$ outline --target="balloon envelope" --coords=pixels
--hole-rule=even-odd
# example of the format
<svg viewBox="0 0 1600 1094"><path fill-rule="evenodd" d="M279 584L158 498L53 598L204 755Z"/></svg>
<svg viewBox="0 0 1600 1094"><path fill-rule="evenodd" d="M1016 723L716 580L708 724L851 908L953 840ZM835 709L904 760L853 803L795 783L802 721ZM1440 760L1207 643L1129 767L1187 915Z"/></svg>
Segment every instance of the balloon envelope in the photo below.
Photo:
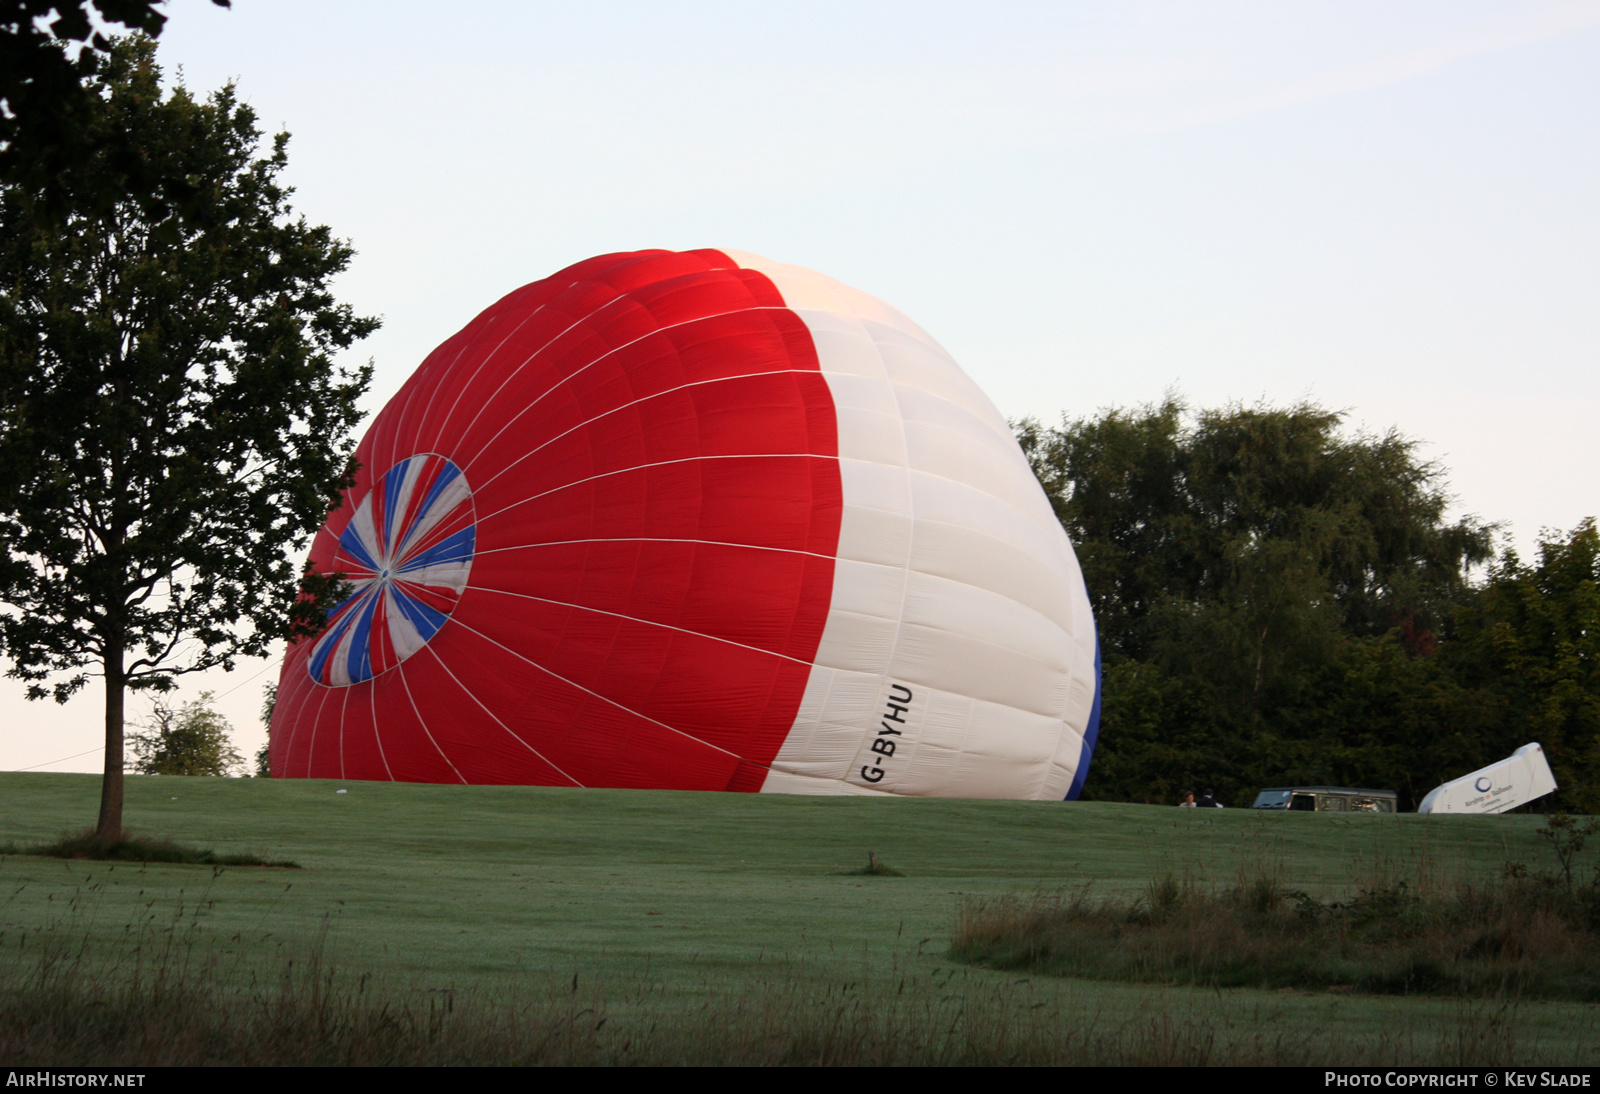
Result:
<svg viewBox="0 0 1600 1094"><path fill-rule="evenodd" d="M1094 624L1075 555L1002 416L934 340L892 307L817 273L729 250L602 255L511 293L434 351L376 418L358 448L356 480L311 547L312 566L352 583L321 636L292 646L284 661L270 737L274 777L1060 799L1080 790L1097 733L1099 673Z"/></svg>

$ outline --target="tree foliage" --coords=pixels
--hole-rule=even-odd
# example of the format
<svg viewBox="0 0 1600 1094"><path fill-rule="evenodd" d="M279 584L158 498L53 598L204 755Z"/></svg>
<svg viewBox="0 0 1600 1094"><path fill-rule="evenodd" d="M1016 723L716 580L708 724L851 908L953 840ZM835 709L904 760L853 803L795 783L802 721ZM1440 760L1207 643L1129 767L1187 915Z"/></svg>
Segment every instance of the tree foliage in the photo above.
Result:
<svg viewBox="0 0 1600 1094"><path fill-rule="evenodd" d="M370 371L337 367L333 355L378 326L334 300L328 285L352 258L349 246L293 214L279 176L286 163L287 133L263 152L254 116L228 85L201 102L180 86L164 93L151 39L118 39L92 69L88 142L100 166L72 189L66 218L50 213L44 191L24 178L0 178L0 592L0 648L33 697L69 698L95 667L106 683L106 786L100 821L103 836L120 830L123 688L170 687L172 676L262 653L271 640L315 630L333 590L328 583L302 580L291 560L349 482L350 436ZM134 153L146 165L136 177L119 173L117 165Z"/></svg>
<svg viewBox="0 0 1600 1094"><path fill-rule="evenodd" d="M278 681L271 681L264 687L262 707L260 713L260 723L269 733L269 739L263 743L254 755L254 777L271 778L270 759L270 725L277 701Z"/></svg>
<svg viewBox="0 0 1600 1094"><path fill-rule="evenodd" d="M1459 614L1460 638L1446 651L1455 673L1480 701L1501 713L1501 745L1536 740L1542 744L1567 802L1588 813L1600 812L1600 534L1592 517L1566 535L1547 531L1539 538L1537 562L1525 564L1509 549L1491 570L1481 591Z"/></svg>
<svg viewBox="0 0 1600 1094"><path fill-rule="evenodd" d="M154 700L152 714L142 729L129 734L129 742L136 758L135 770L143 774L193 776L229 776L238 774L244 766L244 758L232 745L230 723L212 707L215 695L204 691L197 700L174 708L158 697Z"/></svg>
<svg viewBox="0 0 1600 1094"><path fill-rule="evenodd" d="M1492 759L1500 735L1487 731L1498 708L1434 655L1456 630L1459 611L1475 596L1472 571L1492 558L1492 528L1470 518L1450 520L1440 467L1418 459L1415 443L1399 434L1347 435L1340 415L1308 403L1285 408L1232 406L1192 414L1171 398L1158 405L1110 412L1048 428L1033 420L1018 424L1019 439L1079 554L1106 654L1102 732L1086 796L1176 801L1181 789L1209 785L1241 804L1260 786L1300 782L1394 786L1414 800L1436 783Z"/></svg>
<svg viewBox="0 0 1600 1094"><path fill-rule="evenodd" d="M1174 629L1213 609L1225 615L1214 629L1247 647L1228 651L1228 660L1245 665L1251 691L1265 683L1255 665L1277 646L1330 629L1363 636L1386 633L1406 611L1436 627L1466 584L1467 568L1491 557L1490 529L1469 518L1448 523L1439 467L1417 460L1415 443L1397 434L1345 437L1340 415L1306 403L1284 409L1232 406L1187 417L1182 403L1170 398L1156 406L1112 411L1050 429L1030 420L1019 424L1019 438L1079 554L1105 645L1127 656L1145 658L1172 642Z"/></svg>
<svg viewBox="0 0 1600 1094"><path fill-rule="evenodd" d="M63 183L91 168L93 94L85 80L93 74L98 57L112 50L112 39L101 29L115 25L156 38L166 22L159 0L0 0L0 172L11 177L27 177L58 211ZM136 155L119 155L120 170L138 172L141 167ZM218 7L230 7L230 0L212 0Z"/></svg>

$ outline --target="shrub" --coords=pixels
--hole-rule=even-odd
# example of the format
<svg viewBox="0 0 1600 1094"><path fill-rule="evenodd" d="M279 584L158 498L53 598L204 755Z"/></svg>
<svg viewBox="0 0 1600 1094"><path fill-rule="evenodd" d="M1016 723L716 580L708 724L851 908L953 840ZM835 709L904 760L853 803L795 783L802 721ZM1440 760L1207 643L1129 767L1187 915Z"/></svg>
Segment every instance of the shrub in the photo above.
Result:
<svg viewBox="0 0 1600 1094"><path fill-rule="evenodd" d="M155 699L151 716L143 728L129 734L129 743L136 758L135 769L142 774L199 776L226 776L239 773L245 760L231 744L231 726L221 714L212 709L214 694L206 691L196 700L175 709L159 698Z"/></svg>
<svg viewBox="0 0 1600 1094"><path fill-rule="evenodd" d="M996 968L1095 978L1268 988L1346 989L1382 993L1440 992L1485 996L1510 991L1555 998L1600 1002L1600 890L1594 885L1567 888L1558 876L1511 872L1489 884L1464 882L1423 892L1406 881L1380 880L1359 887L1346 901L1326 903L1278 885L1268 872L1258 872L1222 889L1205 889L1169 876L1152 881L1145 896L1134 901L1093 898L1087 889L1074 893L970 898L961 906L951 952L953 958Z"/></svg>

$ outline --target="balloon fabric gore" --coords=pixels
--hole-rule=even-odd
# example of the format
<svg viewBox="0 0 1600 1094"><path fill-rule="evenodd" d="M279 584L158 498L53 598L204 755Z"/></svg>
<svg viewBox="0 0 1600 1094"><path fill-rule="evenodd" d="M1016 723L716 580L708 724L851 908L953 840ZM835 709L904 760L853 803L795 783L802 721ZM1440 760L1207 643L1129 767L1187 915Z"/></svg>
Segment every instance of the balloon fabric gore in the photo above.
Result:
<svg viewBox="0 0 1600 1094"><path fill-rule="evenodd" d="M358 476L312 546L312 567L351 584L322 635L292 646L282 673L270 738L273 775L416 781L1058 799L1079 793L1097 734L1099 675L1095 627L1075 555L1003 417L934 340L894 308L818 273L729 250L601 255L510 293L433 352L375 420L357 450Z"/></svg>

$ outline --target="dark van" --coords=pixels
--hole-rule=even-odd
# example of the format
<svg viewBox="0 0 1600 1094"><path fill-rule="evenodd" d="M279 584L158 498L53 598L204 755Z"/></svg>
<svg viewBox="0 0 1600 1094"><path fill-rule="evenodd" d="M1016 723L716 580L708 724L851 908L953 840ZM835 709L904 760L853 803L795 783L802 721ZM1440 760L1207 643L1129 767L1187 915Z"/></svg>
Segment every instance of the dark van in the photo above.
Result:
<svg viewBox="0 0 1600 1094"><path fill-rule="evenodd" d="M1258 809L1330 812L1393 813L1397 811L1398 795L1395 791L1357 788L1321 786L1296 787L1263 789L1257 796L1251 808Z"/></svg>

